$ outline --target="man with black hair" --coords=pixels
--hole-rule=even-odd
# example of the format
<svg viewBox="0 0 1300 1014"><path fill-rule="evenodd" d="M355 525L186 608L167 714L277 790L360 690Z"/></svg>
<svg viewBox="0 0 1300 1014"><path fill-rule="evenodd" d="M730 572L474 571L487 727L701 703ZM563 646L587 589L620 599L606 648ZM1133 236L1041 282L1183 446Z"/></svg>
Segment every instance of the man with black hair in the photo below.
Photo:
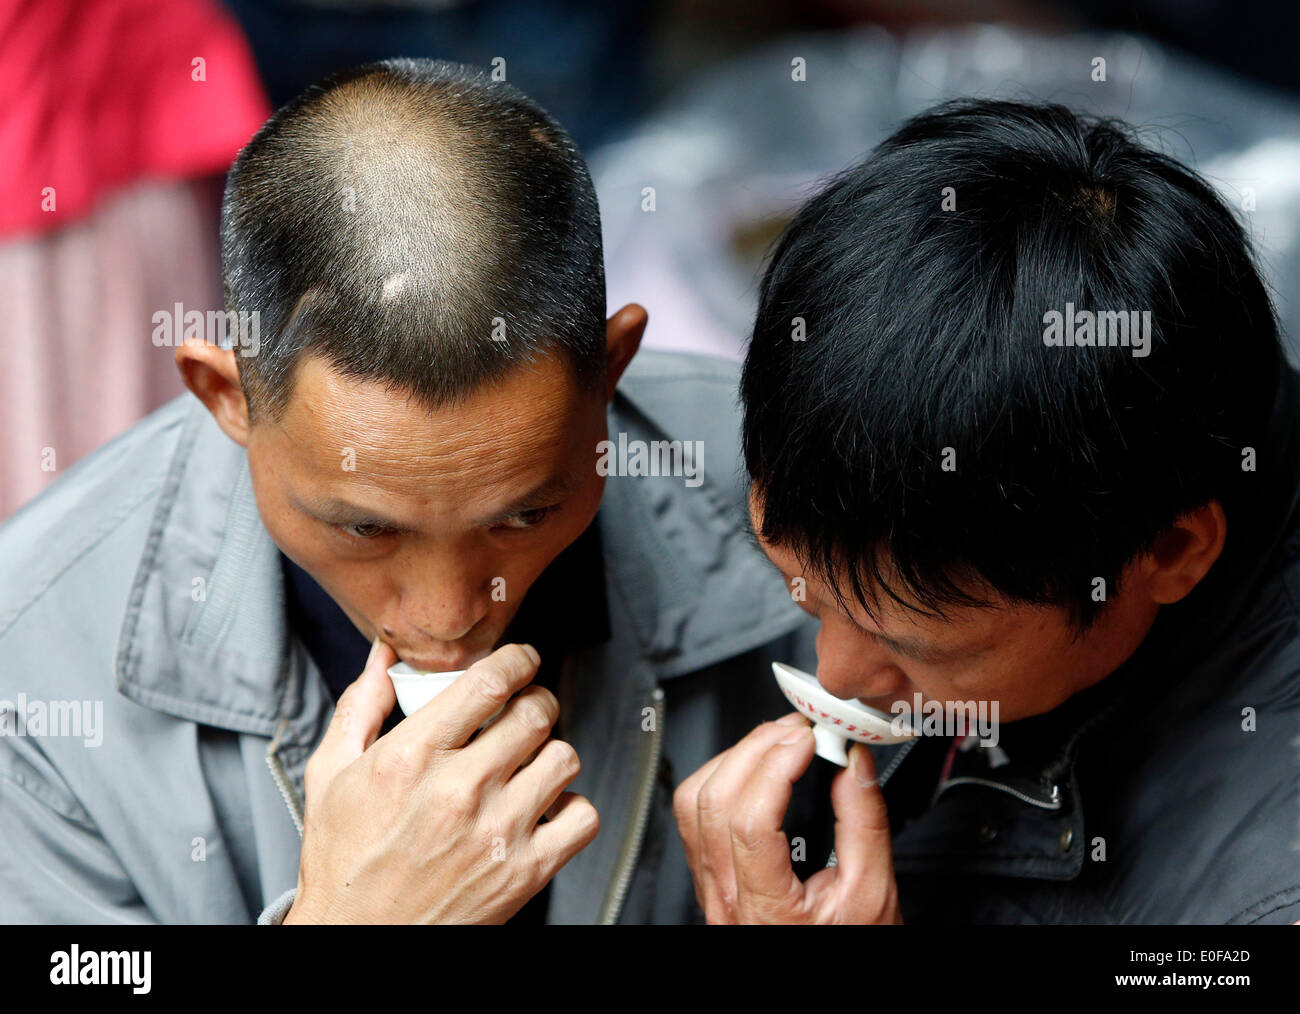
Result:
<svg viewBox="0 0 1300 1014"><path fill-rule="evenodd" d="M559 124L514 88L476 69L433 61L394 60L335 75L276 112L241 153L229 177L221 222L227 313L220 342L187 315L175 360L190 391L84 462L0 529L0 733L0 807L0 922L681 922L701 918L668 804L676 779L782 703L766 674L772 659L811 655L807 622L742 530L736 367L696 357L636 353L647 314L631 304L607 320L598 206L585 164ZM469 673L404 720L386 670L399 659L419 669ZM53 705L90 703L90 738L48 726ZM726 688L759 680L750 710L718 712Z"/></svg>
<svg viewBox="0 0 1300 1014"><path fill-rule="evenodd" d="M1197 174L1137 141L1124 124L1081 117L1060 106L964 100L919 115L808 202L781 238L767 270L741 385L753 531L819 623L817 677L829 691L908 720L923 733L896 747L859 748L833 788L837 864L802 883L791 869L780 823L792 786L813 760L813 737L764 725L685 780L673 801L703 907L711 922L1290 923L1300 918L1300 766L1294 744L1300 728L1300 551L1296 373L1284 360L1272 306L1238 221ZM975 736L968 721L976 710L1003 722L996 736ZM963 721L918 725L923 713L962 716Z"/></svg>

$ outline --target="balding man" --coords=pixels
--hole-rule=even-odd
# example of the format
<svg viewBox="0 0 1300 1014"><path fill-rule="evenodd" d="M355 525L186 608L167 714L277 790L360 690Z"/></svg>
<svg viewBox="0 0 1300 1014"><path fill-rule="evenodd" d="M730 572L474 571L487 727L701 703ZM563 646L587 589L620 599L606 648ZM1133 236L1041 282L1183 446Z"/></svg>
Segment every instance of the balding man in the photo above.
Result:
<svg viewBox="0 0 1300 1014"><path fill-rule="evenodd" d="M12 734L0 736L0 920L57 922L505 922L693 921L702 919L668 806L676 782L756 722L787 710L765 672L772 657L809 665L808 629L779 576L743 533L734 368L714 360L636 353L647 315L631 304L607 320L598 210L587 169L563 129L516 89L462 65L403 60L363 67L322 82L275 114L241 154L229 177L221 223L228 317L159 313L153 340L179 337L175 360L190 392L75 469L0 531L0 703ZM421 670L470 670L432 703L403 720L385 670L399 659ZM212 317L234 333L196 333ZM729 689L742 705L723 711L718 702Z"/></svg>

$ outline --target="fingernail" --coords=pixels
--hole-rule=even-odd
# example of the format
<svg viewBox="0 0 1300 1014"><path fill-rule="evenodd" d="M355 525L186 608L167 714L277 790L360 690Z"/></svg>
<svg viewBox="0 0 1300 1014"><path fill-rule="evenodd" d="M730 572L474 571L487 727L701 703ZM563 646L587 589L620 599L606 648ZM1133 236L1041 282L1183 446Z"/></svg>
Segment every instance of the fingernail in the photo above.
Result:
<svg viewBox="0 0 1300 1014"><path fill-rule="evenodd" d="M798 743L805 739L811 730L808 726L804 726L781 740L779 745L790 745Z"/></svg>
<svg viewBox="0 0 1300 1014"><path fill-rule="evenodd" d="M381 649L382 642L379 636L377 634L372 643L371 648L368 656L367 665L374 661Z"/></svg>
<svg viewBox="0 0 1300 1014"><path fill-rule="evenodd" d="M869 789L873 787L877 784L874 777L864 777L862 773L863 769L863 761L861 755L867 752L867 748L859 744L854 747L851 760L855 777L860 787L864 789Z"/></svg>
<svg viewBox="0 0 1300 1014"><path fill-rule="evenodd" d="M536 649L529 644L524 644L520 646L530 658L534 665L540 665L540 656Z"/></svg>
<svg viewBox="0 0 1300 1014"><path fill-rule="evenodd" d="M796 713L791 713L777 720L777 724L790 726L805 723L806 719L800 714Z"/></svg>

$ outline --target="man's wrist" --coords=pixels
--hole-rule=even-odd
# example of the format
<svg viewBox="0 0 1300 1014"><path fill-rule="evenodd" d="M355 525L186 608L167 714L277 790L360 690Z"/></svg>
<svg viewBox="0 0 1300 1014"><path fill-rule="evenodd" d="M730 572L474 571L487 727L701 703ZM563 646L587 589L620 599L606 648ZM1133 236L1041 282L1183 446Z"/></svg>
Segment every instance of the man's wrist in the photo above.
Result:
<svg viewBox="0 0 1300 1014"><path fill-rule="evenodd" d="M312 924L320 921L314 917L310 907L299 894L294 900L282 921L283 925L302 924Z"/></svg>

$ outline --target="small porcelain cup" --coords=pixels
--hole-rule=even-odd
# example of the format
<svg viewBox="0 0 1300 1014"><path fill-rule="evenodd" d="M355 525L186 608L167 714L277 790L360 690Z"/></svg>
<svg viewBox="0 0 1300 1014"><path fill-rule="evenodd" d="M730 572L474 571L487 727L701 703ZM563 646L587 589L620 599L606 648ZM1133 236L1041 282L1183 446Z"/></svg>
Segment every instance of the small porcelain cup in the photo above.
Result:
<svg viewBox="0 0 1300 1014"><path fill-rule="evenodd" d="M906 718L892 716L854 700L844 700L833 695L822 687L814 676L783 663L773 662L772 669L781 691L798 710L814 722L815 751L817 755L841 766L848 766L848 740L879 745L898 743L915 736Z"/></svg>
<svg viewBox="0 0 1300 1014"><path fill-rule="evenodd" d="M399 706L405 716L410 716L454 683L466 670L443 672L426 672L414 669L405 663L399 662L387 669L395 690ZM503 705L481 728L486 728L494 722L504 709Z"/></svg>

